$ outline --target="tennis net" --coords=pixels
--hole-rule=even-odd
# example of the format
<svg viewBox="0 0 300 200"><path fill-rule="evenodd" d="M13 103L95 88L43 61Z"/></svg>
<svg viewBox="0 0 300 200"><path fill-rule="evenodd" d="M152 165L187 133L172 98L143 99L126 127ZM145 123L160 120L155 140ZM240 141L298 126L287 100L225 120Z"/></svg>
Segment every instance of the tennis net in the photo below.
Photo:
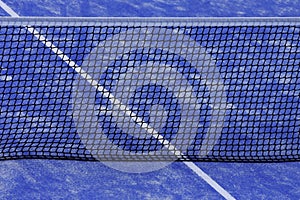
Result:
<svg viewBox="0 0 300 200"><path fill-rule="evenodd" d="M0 18L0 160L30 158L51 159L102 160L162 161L167 160L258 162L300 161L300 18L153 18Z"/></svg>

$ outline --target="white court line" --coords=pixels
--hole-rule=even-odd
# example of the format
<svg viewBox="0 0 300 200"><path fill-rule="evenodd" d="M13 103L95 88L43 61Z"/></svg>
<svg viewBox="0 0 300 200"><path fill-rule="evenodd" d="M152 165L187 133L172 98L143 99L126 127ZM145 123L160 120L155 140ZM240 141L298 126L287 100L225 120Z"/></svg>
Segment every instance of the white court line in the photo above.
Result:
<svg viewBox="0 0 300 200"><path fill-rule="evenodd" d="M79 66L60 50L53 44L49 41L36 30L31 27L25 27L28 31L34 35L39 41L49 48L69 66L75 70L82 78L86 79L89 83L106 97L109 98L112 103L120 109L125 112L127 116L129 116L138 124L143 128L150 134L169 149L173 153L180 158L184 157L184 155L166 140L154 129L140 118L125 105L124 105L103 87L104 86L99 85L97 81L93 80L91 76L88 74ZM192 162L185 161L184 164L188 167L219 193L221 195L225 198L230 199L236 199L232 196L215 181L208 175ZM0 6L9 14L13 17L21 17L13 11L10 7L0 0Z"/></svg>
<svg viewBox="0 0 300 200"><path fill-rule="evenodd" d="M0 0L0 7L2 7L2 9L6 11L11 17L21 17L19 15L6 4Z"/></svg>

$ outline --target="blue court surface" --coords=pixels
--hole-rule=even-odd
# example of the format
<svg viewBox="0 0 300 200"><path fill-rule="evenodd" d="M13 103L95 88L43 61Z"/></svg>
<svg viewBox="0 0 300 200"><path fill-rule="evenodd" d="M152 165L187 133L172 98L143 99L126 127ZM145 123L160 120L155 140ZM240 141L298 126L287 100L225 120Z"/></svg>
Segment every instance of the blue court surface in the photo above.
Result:
<svg viewBox="0 0 300 200"><path fill-rule="evenodd" d="M7 160L0 161L0 199L221 199L225 197L240 199L300 199L300 162L265 163L201 162L194 162L194 166L181 162L175 162L159 170L143 173L128 173L113 169L100 162L65 160L27 159ZM96 0L75 0L65 1L53 0L49 1L27 0L14 1L10 0L2 0L1 3L0 16L16 16L81 17L295 17L300 16L300 1L265 0L261 1L239 0L228 1L224 0L198 1L147 0L143 1L133 0L102 1ZM70 82L74 77L67 67L60 69L55 68L56 65L66 65L30 34L26 38L32 40L28 47L26 42L12 41L12 46L25 48L24 52L19 52L15 49L6 49L11 54L15 52L17 60L19 54L25 55L22 60L30 66L34 62L34 71L23 71L18 63L12 68L5 69L5 77L1 74L0 84L11 82L15 79L22 80L22 74L27 73L33 81L29 83L24 81L24 86L19 89L25 93L31 93L30 88L37 88L35 80L39 80L39 84L45 85L44 91L31 91L36 93L41 105L52 104L51 108L58 113L57 118L67 116L64 120L58 120L57 124L48 126L49 117L26 105L19 106L19 110L13 107L22 97L22 92L16 92L15 101L1 103L3 113L10 109L14 109L14 114L10 116L6 115L11 124L17 123L25 125L21 132L16 134L24 134L18 139L21 144L27 136L33 144L35 139L29 137L31 131L41 132L39 137L52 137L51 132L61 132L58 139L65 139L66 145L70 142L78 140L74 127L68 129L60 127L72 126L68 118L73 114L67 109L68 102L54 101L55 97L50 95L56 92L62 97L71 95ZM279 77L277 86L274 90L281 94L278 104L266 105L269 109L266 113L263 109L257 111L264 117L277 117L282 120L282 129L261 130L261 134L270 131L270 136L299 142L294 144L299 146L300 110L294 106L299 104L299 67L295 69L271 69L267 72L261 71L261 74L251 71L243 76L254 76L263 83L268 84L268 80L264 80L263 75L276 70L283 72L286 79L280 79L280 74L273 74ZM288 55L293 62L299 64L299 36L297 40L293 40L292 47ZM67 54L73 51L80 52L80 43L72 49L68 48L68 33L64 33L66 38L66 45L57 47ZM241 108L235 108L235 112L231 113L233 117L247 117L247 113L238 113L247 105L240 103ZM36 58L26 54L26 48L35 47L41 47L35 49ZM49 63L39 64L38 60L46 53L49 57ZM203 170L210 178L195 173L196 166ZM83 52L76 57L70 58L81 65ZM64 80L58 80L56 74L64 72L58 70L66 70ZM212 186L208 184L212 179L225 190L220 190L216 185ZM290 88L281 87L283 84L292 82ZM36 128L25 126L30 122L36 124ZM58 93L61 89L70 87L66 92ZM245 97L251 99L251 93L245 93ZM235 101L235 93L230 101L233 105ZM57 150L61 147L54 145L50 147ZM295 30L292 34L299 35L299 30ZM292 95L284 90L294 91ZM239 77L230 77L235 78L238 85ZM251 113L251 107L246 111ZM39 32L43 34L43 27ZM53 87L46 87L49 83ZM5 138L8 142L12 138ZM290 154L297 154L296 150ZM277 58L282 55L277 53ZM250 80L250 85L255 86ZM282 111L275 114L276 110ZM239 134L240 129L234 134ZM55 29L53 35L55 41ZM7 66L1 66L1 70ZM234 118L226 120L234 121ZM269 98L264 96L260 98Z"/></svg>

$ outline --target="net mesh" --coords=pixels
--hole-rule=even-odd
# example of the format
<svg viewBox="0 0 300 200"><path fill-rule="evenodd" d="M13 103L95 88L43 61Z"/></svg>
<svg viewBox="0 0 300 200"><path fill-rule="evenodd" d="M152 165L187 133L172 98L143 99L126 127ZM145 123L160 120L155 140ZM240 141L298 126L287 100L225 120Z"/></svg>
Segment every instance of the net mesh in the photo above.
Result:
<svg viewBox="0 0 300 200"><path fill-rule="evenodd" d="M255 162L294 161L300 160L300 20L234 19L223 20L213 19L113 19L10 19L2 18L0 32L0 160L28 158L93 160L160 160L224 161Z"/></svg>

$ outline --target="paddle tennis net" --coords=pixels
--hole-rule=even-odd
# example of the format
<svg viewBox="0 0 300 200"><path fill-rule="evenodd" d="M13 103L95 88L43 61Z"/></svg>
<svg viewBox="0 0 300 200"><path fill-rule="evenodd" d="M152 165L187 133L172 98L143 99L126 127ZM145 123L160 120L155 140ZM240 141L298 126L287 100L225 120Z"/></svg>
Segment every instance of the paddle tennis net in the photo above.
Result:
<svg viewBox="0 0 300 200"><path fill-rule="evenodd" d="M80 18L1 18L0 37L0 160L29 158L93 160L108 160L159 161L176 160L257 162L292 161L300 160L300 19L283 18L265 19L236 18L222 19L188 18L190 19L162 18L139 19L121 18Z"/></svg>

